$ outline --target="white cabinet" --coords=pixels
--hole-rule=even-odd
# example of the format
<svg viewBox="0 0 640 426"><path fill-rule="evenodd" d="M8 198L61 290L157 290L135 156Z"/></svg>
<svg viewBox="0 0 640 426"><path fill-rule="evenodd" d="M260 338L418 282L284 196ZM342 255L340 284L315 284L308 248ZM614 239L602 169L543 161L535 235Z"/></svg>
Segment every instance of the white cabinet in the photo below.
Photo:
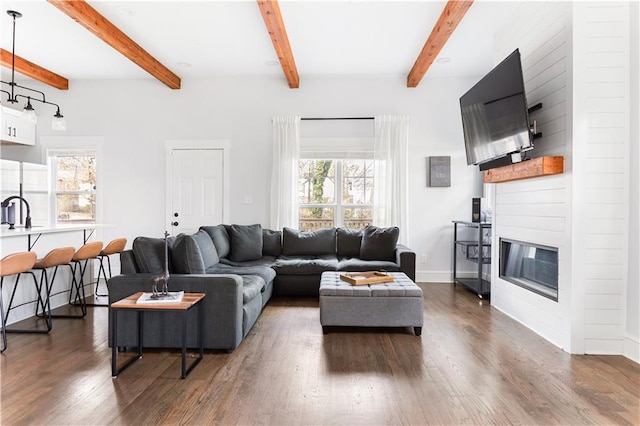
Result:
<svg viewBox="0 0 640 426"><path fill-rule="evenodd" d="M35 145L35 138L36 128L35 124L23 118L21 111L16 110L4 107L2 107L1 117L2 115L2 126L0 138L3 143L13 143L27 145Z"/></svg>

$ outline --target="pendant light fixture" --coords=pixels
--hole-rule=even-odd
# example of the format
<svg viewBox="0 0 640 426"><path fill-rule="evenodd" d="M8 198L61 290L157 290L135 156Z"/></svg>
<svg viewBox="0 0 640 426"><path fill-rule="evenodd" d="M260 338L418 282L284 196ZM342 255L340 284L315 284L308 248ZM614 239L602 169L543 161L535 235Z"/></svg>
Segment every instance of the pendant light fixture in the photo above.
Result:
<svg viewBox="0 0 640 426"><path fill-rule="evenodd" d="M17 84L15 81L15 38L16 18L22 17L22 13L11 10L7 10L7 14L13 18L12 60L11 75L11 82L1 81L2 85L7 85L9 90L0 89L0 91L8 96L7 102L14 104L19 102L19 98L25 99L26 103L23 112L23 117L35 124L37 121L37 115L31 103L33 101L54 106L57 108L56 112L52 121L52 129L59 131L66 131L66 123L63 116L60 111L60 106L54 103L47 101L44 93L38 90ZM18 93L20 91L28 91L29 94Z"/></svg>

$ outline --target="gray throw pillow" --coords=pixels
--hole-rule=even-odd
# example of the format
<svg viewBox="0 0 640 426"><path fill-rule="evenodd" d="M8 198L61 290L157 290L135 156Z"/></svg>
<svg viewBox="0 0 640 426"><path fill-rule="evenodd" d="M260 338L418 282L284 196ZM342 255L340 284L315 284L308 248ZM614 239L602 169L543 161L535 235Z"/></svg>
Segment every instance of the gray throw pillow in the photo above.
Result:
<svg viewBox="0 0 640 426"><path fill-rule="evenodd" d="M203 226L199 228L208 233L212 240L215 246L219 258L225 258L229 255L230 249L230 243L229 236L227 231L226 226L221 224L216 226Z"/></svg>
<svg viewBox="0 0 640 426"><path fill-rule="evenodd" d="M211 238L207 232L203 230L199 230L199 231L192 235L199 247L200 251L203 260L205 271L209 268L214 266L219 263L219 257L213 242Z"/></svg>
<svg viewBox="0 0 640 426"><path fill-rule="evenodd" d="M231 243L229 259L236 262L255 260L262 258L263 238L262 228L259 223L254 225L229 225L227 228Z"/></svg>
<svg viewBox="0 0 640 426"><path fill-rule="evenodd" d="M285 227L283 230L283 236L282 253L286 255L311 255L336 254L336 228L326 228L313 231L301 231L291 228Z"/></svg>
<svg viewBox="0 0 640 426"><path fill-rule="evenodd" d="M395 252L399 234L399 227L380 228L373 226L368 226L363 231L363 235L360 250L360 258L364 260L380 260L395 261Z"/></svg>
<svg viewBox="0 0 640 426"><path fill-rule="evenodd" d="M206 270L200 248L194 236L185 234L179 234L176 238L172 248L172 259L175 273L182 274L204 274Z"/></svg>
<svg viewBox="0 0 640 426"><path fill-rule="evenodd" d="M363 232L362 229L337 228L336 238L337 236L337 256L340 257L359 258L360 254L360 250Z"/></svg>
<svg viewBox="0 0 640 426"><path fill-rule="evenodd" d="M164 271L164 238L138 237L134 239L132 248L135 260L140 273L147 273L158 274Z"/></svg>
<svg viewBox="0 0 640 426"><path fill-rule="evenodd" d="M263 237L263 241L262 256L280 256L282 249L282 231L275 231L268 229L262 229Z"/></svg>

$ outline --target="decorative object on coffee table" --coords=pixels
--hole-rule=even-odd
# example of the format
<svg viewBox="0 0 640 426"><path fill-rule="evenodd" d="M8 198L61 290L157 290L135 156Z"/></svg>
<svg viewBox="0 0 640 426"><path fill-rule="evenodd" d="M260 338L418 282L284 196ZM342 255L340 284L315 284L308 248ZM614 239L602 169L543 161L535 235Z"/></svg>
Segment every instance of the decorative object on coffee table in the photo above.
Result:
<svg viewBox="0 0 640 426"><path fill-rule="evenodd" d="M184 291L180 291L178 292L168 292L165 297L159 298L154 298L152 293L142 293L136 302L136 303L141 304L157 304L176 303L180 303L184 296Z"/></svg>
<svg viewBox="0 0 640 426"><path fill-rule="evenodd" d="M385 272L375 271L367 271L365 272L348 272L340 274L340 279L349 283L353 285L359 285L374 284L388 282L393 282L394 278Z"/></svg>
<svg viewBox="0 0 640 426"><path fill-rule="evenodd" d="M169 233L165 230L164 237L164 272L161 274L155 275L151 277L152 285L152 292L151 299L161 299L168 298L168 282L169 278L168 263L168 244L167 240ZM158 290L159 284L161 284L161 288L159 292Z"/></svg>

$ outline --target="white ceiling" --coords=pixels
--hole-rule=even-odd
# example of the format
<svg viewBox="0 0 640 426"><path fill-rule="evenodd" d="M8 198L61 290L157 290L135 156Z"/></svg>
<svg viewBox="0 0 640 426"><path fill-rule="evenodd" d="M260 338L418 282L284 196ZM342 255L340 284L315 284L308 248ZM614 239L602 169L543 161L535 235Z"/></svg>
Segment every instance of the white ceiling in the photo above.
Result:
<svg viewBox="0 0 640 426"><path fill-rule="evenodd" d="M198 78L233 74L254 75L283 75L257 4L252 0L220 1L101 1L89 0L92 6L162 63L183 79ZM445 5L446 1L338 1L280 0L279 4L303 87L305 76L386 74L391 75L407 75ZM16 54L73 81L77 79L153 79L150 75L44 0L3 1L0 21L2 28L1 47L11 52L12 21L5 10L17 10L23 14L16 25ZM521 2L489 1L476 0L438 57L450 58L450 62L433 64L425 77L462 76L481 76L493 67L493 35L517 9ZM3 68L3 79L7 80L7 70Z"/></svg>

